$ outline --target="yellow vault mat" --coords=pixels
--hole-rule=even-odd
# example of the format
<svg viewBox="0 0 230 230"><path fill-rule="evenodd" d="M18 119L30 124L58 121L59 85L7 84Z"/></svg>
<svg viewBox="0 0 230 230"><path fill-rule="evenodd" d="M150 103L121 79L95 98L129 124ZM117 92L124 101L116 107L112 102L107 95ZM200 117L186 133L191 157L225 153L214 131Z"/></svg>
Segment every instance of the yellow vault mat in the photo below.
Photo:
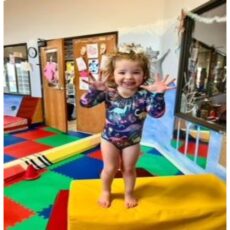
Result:
<svg viewBox="0 0 230 230"><path fill-rule="evenodd" d="M71 183L68 204L68 230L124 230L210 230L222 230L226 229L226 187L225 183L215 176L210 174L193 175L162 177L137 178L135 194L138 199L138 207L127 209L124 204L124 183L122 179L114 179L112 190L113 194L111 207L106 209L101 207L97 204L97 200L100 194L101 188L101 180L76 180Z"/></svg>

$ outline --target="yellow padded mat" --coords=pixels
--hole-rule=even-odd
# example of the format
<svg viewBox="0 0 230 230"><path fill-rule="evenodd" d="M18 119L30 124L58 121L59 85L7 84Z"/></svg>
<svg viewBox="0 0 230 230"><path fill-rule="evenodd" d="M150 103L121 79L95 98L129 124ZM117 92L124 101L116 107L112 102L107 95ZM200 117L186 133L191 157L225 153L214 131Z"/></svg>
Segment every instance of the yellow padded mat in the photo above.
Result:
<svg viewBox="0 0 230 230"><path fill-rule="evenodd" d="M226 229L226 187L225 183L215 176L210 174L203 175L187 175L179 176L159 177L137 178L135 193L139 201L139 205L137 207L130 209L125 208L123 199L124 183L122 179L114 179L112 190L113 194L111 207L107 209L102 208L96 203L101 189L101 180L76 180L71 182L68 205L68 230L118 230L122 229L127 230L216 230L222 230Z"/></svg>

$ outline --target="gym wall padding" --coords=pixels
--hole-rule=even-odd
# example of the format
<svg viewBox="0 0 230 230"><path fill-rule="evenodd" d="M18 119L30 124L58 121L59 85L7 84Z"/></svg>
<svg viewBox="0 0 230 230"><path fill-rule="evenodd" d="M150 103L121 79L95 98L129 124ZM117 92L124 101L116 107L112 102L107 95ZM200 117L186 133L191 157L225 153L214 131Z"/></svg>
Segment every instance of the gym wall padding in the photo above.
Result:
<svg viewBox="0 0 230 230"><path fill-rule="evenodd" d="M20 107L23 97L23 96L16 95L12 95L4 94L4 115L13 116L17 116L18 111Z"/></svg>

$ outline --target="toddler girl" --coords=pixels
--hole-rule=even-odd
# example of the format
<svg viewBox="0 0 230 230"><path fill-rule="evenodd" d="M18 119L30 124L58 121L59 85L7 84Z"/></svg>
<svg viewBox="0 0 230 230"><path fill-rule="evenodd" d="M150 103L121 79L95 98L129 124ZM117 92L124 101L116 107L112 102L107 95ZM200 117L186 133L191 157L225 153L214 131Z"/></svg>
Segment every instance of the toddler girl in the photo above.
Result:
<svg viewBox="0 0 230 230"><path fill-rule="evenodd" d="M101 138L101 149L104 166L101 174L102 184L102 191L99 200L99 204L103 207L108 208L111 204L111 185L114 177L118 169L121 160L122 170L125 186L124 198L126 207L131 208L137 206L137 200L134 195L134 191L136 176L135 166L139 156L140 150L140 144L143 124L147 114L155 118L159 118L164 114L165 110L164 92L174 88L169 86L174 80L167 82L168 75L165 79L161 80L158 74L156 80L152 85L144 85L145 81L149 78L149 63L148 58L141 48L142 47L131 44L124 47L109 57L106 69L99 76L97 80L90 74L90 81L84 81L90 85L90 89L87 93L83 95L80 101L81 105L85 107L91 107L103 102L105 102L106 110L106 117L105 126Z"/></svg>

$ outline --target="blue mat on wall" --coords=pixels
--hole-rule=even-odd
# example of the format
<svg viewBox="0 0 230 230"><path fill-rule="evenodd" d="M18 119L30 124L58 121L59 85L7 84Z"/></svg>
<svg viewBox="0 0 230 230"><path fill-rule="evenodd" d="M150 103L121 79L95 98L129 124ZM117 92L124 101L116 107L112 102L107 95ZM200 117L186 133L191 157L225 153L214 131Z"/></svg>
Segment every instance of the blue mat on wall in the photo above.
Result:
<svg viewBox="0 0 230 230"><path fill-rule="evenodd" d="M16 95L12 95L4 94L4 115L15 116L16 116L20 107L21 101L22 103L23 96Z"/></svg>

